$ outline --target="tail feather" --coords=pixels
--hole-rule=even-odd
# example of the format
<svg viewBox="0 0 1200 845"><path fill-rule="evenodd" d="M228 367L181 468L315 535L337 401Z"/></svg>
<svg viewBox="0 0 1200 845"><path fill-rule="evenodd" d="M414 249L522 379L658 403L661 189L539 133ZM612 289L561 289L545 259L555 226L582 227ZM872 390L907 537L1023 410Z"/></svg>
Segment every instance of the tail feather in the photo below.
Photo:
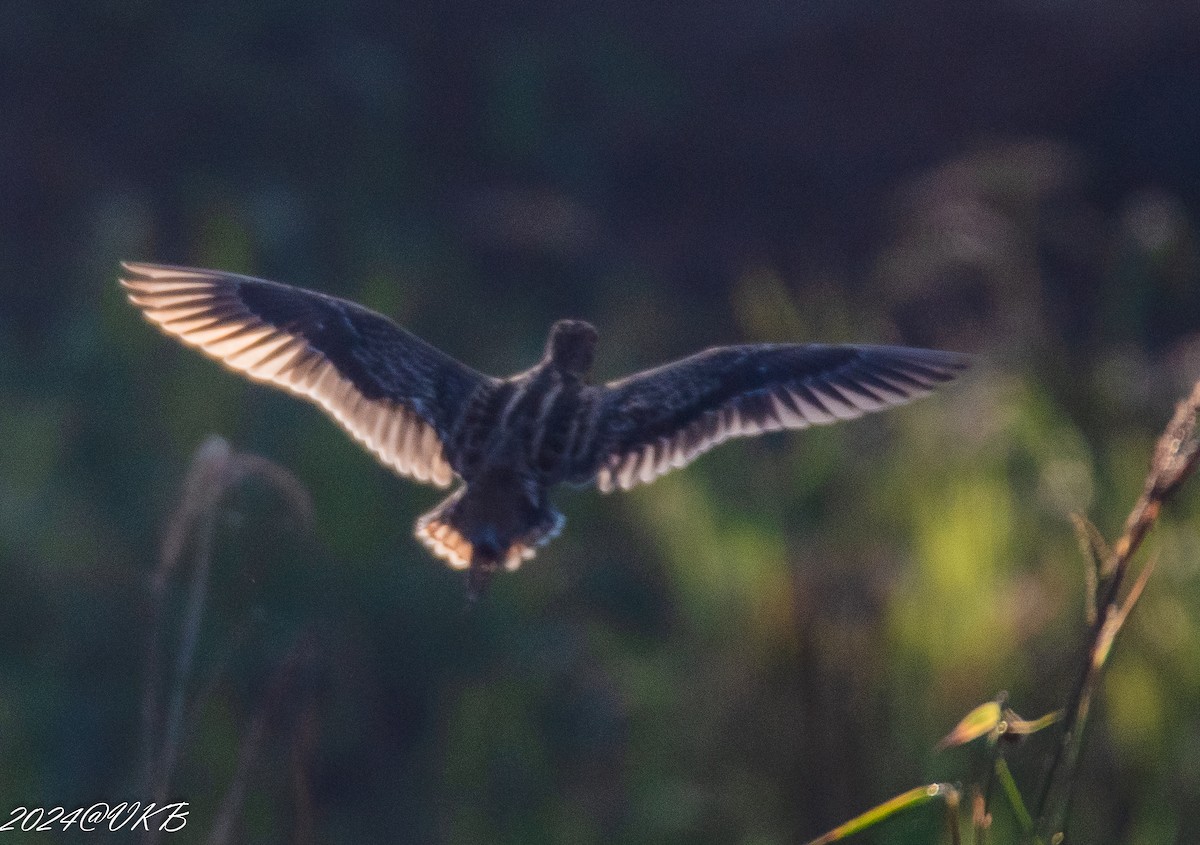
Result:
<svg viewBox="0 0 1200 845"><path fill-rule="evenodd" d="M497 548L493 543L483 544L470 540L471 528L463 523L457 510L464 491L460 490L418 520L415 529L415 536L436 556L442 559L453 569L481 569L494 570L502 567L507 571L515 571L523 561L534 558L537 549L559 534L565 522L564 515L548 506L537 523L505 548Z"/></svg>
<svg viewBox="0 0 1200 845"><path fill-rule="evenodd" d="M453 524L458 505L462 498L466 488L461 488L446 499L433 509L419 518L415 526L415 536L436 556L446 561L449 566L455 569L464 569L469 567L474 553L473 544Z"/></svg>
<svg viewBox="0 0 1200 845"><path fill-rule="evenodd" d="M548 506L542 520L528 532L517 542L510 547L506 561L506 570L512 571L519 567L522 561L532 559L536 554L536 550L556 537L561 531L565 523L565 518L562 513Z"/></svg>
<svg viewBox="0 0 1200 845"><path fill-rule="evenodd" d="M416 537L436 556L444 560L452 569L463 569L469 567L474 554L473 545L449 523L437 518L422 518L418 523L416 529Z"/></svg>

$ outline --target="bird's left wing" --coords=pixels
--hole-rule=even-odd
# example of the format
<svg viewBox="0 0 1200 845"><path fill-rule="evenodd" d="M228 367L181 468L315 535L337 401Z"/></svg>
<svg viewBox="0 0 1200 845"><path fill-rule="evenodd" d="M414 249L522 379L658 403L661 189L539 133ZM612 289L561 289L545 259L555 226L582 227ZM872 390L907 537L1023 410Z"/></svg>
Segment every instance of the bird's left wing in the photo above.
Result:
<svg viewBox="0 0 1200 845"><path fill-rule="evenodd" d="M899 347L835 345L759 345L719 347L606 385L597 400L589 446L580 457L572 473L576 480L594 479L603 492L650 482L674 468L679 468L729 438L837 422L898 405L928 394L967 367L968 357L954 353Z"/></svg>
<svg viewBox="0 0 1200 845"><path fill-rule="evenodd" d="M316 403L383 462L400 474L441 486L449 485L454 475L444 447L457 415L473 391L492 379L462 364L373 311L342 299L263 280L217 271L138 263L123 263L127 275L121 281L133 303L162 330L253 379L273 384Z"/></svg>

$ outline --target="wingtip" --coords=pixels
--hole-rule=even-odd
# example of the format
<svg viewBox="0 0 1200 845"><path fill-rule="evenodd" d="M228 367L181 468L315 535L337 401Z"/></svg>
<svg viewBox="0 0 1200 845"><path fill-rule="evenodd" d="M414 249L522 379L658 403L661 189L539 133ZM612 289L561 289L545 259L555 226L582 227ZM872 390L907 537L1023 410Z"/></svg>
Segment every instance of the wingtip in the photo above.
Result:
<svg viewBox="0 0 1200 845"><path fill-rule="evenodd" d="M943 353L951 359L959 369L969 369L980 357L974 354L955 351L947 351Z"/></svg>
<svg viewBox="0 0 1200 845"><path fill-rule="evenodd" d="M144 286L153 282L167 274L167 268L160 265L124 260L119 262L122 273L118 278L118 282L128 293L131 298L135 293L144 292Z"/></svg>
<svg viewBox="0 0 1200 845"><path fill-rule="evenodd" d="M193 267L145 262L122 260L119 263L122 270L142 280L150 280L210 278L214 275L214 271Z"/></svg>
<svg viewBox="0 0 1200 845"><path fill-rule="evenodd" d="M125 260L121 260L119 263L122 270L130 275L144 277L154 277L157 273L161 273L172 269L166 266L145 262Z"/></svg>
<svg viewBox="0 0 1200 845"><path fill-rule="evenodd" d="M956 377L960 374L970 369L978 359L975 355L953 351L939 351L938 357L943 366L953 371L952 377Z"/></svg>
<svg viewBox="0 0 1200 845"><path fill-rule="evenodd" d="M119 262L122 273L117 280L119 284L134 305L142 307L135 299L136 295L142 291L141 286L150 279L144 269L147 265L141 263L123 260Z"/></svg>
<svg viewBox="0 0 1200 845"><path fill-rule="evenodd" d="M884 350L902 361L906 360L915 365L935 370L934 374L941 381L951 381L974 365L977 356L967 353L953 351L911 347L889 347Z"/></svg>
<svg viewBox="0 0 1200 845"><path fill-rule="evenodd" d="M966 367L975 356L970 354L957 351L925 348L901 347L900 351L905 351L927 359L939 361L951 366L959 366Z"/></svg>
<svg viewBox="0 0 1200 845"><path fill-rule="evenodd" d="M126 289L131 289L131 280L126 278L126 275L131 276L139 276L138 263L125 260L120 260L119 264L122 274L118 279L119 284Z"/></svg>
<svg viewBox="0 0 1200 845"><path fill-rule="evenodd" d="M138 285L153 281L161 275L163 268L158 265L125 260L119 262L122 273L118 280L122 287L128 290L136 290Z"/></svg>

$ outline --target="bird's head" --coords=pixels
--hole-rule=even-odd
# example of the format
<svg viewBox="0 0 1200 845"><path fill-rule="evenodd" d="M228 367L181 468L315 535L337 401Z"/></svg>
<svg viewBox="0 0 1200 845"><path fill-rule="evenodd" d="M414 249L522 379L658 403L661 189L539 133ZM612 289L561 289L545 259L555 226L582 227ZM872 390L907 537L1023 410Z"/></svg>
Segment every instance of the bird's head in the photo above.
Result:
<svg viewBox="0 0 1200 845"><path fill-rule="evenodd" d="M593 363L595 345L599 336L596 329L587 322L579 320L560 320L553 324L547 341L546 356L555 365L566 372L582 378L590 371Z"/></svg>

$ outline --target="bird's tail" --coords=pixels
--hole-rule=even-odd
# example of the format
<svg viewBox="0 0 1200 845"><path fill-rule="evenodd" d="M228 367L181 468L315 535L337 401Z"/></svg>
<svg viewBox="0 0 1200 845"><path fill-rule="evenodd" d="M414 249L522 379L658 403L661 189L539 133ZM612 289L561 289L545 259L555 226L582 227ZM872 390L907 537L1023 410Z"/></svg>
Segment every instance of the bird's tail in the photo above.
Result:
<svg viewBox="0 0 1200 845"><path fill-rule="evenodd" d="M464 569L470 566L474 551L473 544L455 525L458 507L465 491L465 487L457 491L432 510L420 517L416 522L415 535L433 554L442 559L453 569Z"/></svg>
<svg viewBox="0 0 1200 845"><path fill-rule="evenodd" d="M532 526L508 542L497 541L493 530L478 531L462 513L464 488L453 494L432 510L420 517L416 523L415 536L434 554L454 569L468 570L469 590L472 596L478 596L485 588L492 574L502 568L506 571L515 571L523 561L533 558L537 548L558 534L565 520L561 513L547 505Z"/></svg>

